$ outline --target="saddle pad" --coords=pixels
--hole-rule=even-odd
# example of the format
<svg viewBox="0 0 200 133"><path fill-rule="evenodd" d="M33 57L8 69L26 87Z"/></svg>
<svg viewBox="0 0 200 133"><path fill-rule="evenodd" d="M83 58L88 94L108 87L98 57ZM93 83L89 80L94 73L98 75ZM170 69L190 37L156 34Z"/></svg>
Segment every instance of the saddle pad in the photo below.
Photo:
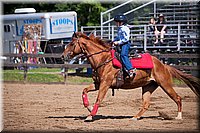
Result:
<svg viewBox="0 0 200 133"><path fill-rule="evenodd" d="M149 53L145 53L140 55L143 57L139 58L133 58L130 60L134 68L143 68L148 69L146 68L151 69L153 68L153 64L151 56Z"/></svg>
<svg viewBox="0 0 200 133"><path fill-rule="evenodd" d="M138 68L151 69L153 68L153 64L151 56L149 53L143 53L145 54L141 54L141 58L133 58L130 60L134 68ZM115 52L115 50L111 50L111 55L113 59L112 62L115 67L121 68L122 66L119 60L116 59L114 54Z"/></svg>
<svg viewBox="0 0 200 133"><path fill-rule="evenodd" d="M121 62L117 59L116 60L115 54L115 50L113 49L109 52L111 52L111 55L113 59L112 62L115 67L121 68L122 66Z"/></svg>

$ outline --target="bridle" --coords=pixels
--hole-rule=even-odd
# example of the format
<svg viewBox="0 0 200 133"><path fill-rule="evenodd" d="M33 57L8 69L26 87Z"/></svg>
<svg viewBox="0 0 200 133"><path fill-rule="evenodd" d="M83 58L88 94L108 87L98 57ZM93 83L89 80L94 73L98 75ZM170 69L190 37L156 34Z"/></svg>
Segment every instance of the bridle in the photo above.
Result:
<svg viewBox="0 0 200 133"><path fill-rule="evenodd" d="M79 39L79 38L78 36L75 44L73 48L73 52L74 51L77 45L78 45L81 51L81 53L84 53L80 56L79 57L79 58L86 57L84 58L89 58L95 55L105 52L109 52L112 48L111 46L111 48L102 50L88 55L87 54L86 50L82 47L81 46ZM107 60L99 65L99 67L98 65L94 71L98 71L96 70L103 66L107 64L108 63L114 59L112 58L108 60Z"/></svg>
<svg viewBox="0 0 200 133"><path fill-rule="evenodd" d="M88 58L94 56L92 55L96 55L104 52L109 52L112 48L102 50L95 53L94 53L87 55L86 56L86 52L81 46L79 40L79 38L77 38L77 43L75 44L78 44L79 48L80 46L81 51L84 55L82 56ZM76 46L74 46L74 49L72 50L74 50Z"/></svg>

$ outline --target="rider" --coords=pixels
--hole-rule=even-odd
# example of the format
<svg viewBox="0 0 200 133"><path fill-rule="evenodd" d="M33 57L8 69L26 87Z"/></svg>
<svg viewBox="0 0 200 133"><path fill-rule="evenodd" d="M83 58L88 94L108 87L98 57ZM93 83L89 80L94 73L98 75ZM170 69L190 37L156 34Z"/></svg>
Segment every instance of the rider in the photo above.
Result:
<svg viewBox="0 0 200 133"><path fill-rule="evenodd" d="M118 28L118 32L117 36L114 40L114 42L113 40L114 45L119 45L121 48L120 57L121 55L121 60L123 64L128 72L130 78L134 76L135 76L136 70L136 68L133 68L133 67L130 61L128 56L130 47L130 40L129 42L130 34L130 30L128 26L127 25L127 19L125 15L117 15L114 17L114 21L115 21Z"/></svg>

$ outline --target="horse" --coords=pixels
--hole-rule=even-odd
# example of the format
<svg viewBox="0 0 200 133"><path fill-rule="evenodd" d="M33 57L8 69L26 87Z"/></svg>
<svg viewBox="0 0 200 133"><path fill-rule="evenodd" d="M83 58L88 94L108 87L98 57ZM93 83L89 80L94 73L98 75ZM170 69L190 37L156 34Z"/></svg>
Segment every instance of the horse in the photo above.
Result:
<svg viewBox="0 0 200 133"><path fill-rule="evenodd" d="M83 104L85 108L89 111L89 115L86 117L85 121L94 121L94 118L98 110L99 106L107 93L108 89L112 88L116 88L117 75L121 69L114 67L112 61L113 59L110 52L112 46L92 34L89 37L83 33L77 32L73 34L71 42L67 45L64 51L61 56L63 60L67 61L71 60L74 56L81 55L86 57L91 65L93 72L93 77L94 83L83 89L82 96ZM183 72L171 66L164 64L156 57L151 55L154 67L151 69L137 69L136 74L134 78L129 78L125 80L123 85L121 85L120 89L134 89L140 87L142 88L142 107L136 115L130 119L137 120L141 120L142 116L147 110L150 105L150 98L153 92L160 86L169 97L177 104L178 110L178 115L174 119L182 119L182 105L181 98L175 91L172 86L173 78L184 81L184 82L199 98L200 94L200 83L198 78L191 75ZM87 97L88 92L97 91L98 89L98 94L95 102L93 107L89 105L88 96Z"/></svg>

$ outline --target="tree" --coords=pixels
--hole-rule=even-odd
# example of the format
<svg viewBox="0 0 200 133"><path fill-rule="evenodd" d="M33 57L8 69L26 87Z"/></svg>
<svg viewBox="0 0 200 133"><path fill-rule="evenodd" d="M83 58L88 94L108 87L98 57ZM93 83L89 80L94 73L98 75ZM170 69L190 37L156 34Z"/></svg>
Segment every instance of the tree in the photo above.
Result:
<svg viewBox="0 0 200 133"><path fill-rule="evenodd" d="M102 4L99 2L90 2L84 1L80 3L67 2L63 3L41 3L43 2L37 3L33 3L35 4L29 3L17 3L19 4L13 3L11 4L7 2L8 3L3 3L4 11L3 9L3 14L13 14L15 9L20 8L25 8L30 7L35 8L37 12L62 12L71 11L75 11L77 12L78 20L78 27L83 26L96 25L100 25L100 13L106 10L114 5L115 4L111 4L107 3Z"/></svg>

